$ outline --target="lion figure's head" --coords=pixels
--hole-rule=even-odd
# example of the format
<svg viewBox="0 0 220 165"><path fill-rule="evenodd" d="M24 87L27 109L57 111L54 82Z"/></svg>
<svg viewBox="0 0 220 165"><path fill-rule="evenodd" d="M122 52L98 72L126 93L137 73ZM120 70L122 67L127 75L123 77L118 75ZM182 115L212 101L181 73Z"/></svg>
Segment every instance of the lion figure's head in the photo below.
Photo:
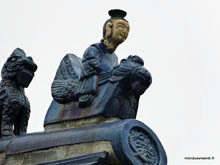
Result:
<svg viewBox="0 0 220 165"><path fill-rule="evenodd" d="M6 79L14 81L19 85L23 87L28 87L34 76L34 73L37 69L37 65L36 65L31 57L27 57L25 53L22 49L18 48L16 48L12 53L5 63L2 69L1 75L2 77L2 79Z"/></svg>

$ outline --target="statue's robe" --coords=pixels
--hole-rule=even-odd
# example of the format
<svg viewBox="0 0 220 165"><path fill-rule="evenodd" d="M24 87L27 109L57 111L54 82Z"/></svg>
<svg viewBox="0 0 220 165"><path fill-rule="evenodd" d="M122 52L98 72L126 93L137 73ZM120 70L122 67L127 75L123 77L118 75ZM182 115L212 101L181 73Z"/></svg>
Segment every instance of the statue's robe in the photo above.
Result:
<svg viewBox="0 0 220 165"><path fill-rule="evenodd" d="M57 73L52 85L52 94L54 99L49 108L45 120L45 125L66 121L75 120L96 116L111 117L116 117L121 119L136 118L138 106L139 98L151 83L151 75L143 66L143 62L139 63L141 58L137 56L129 56L129 58L121 61L120 65L117 65L117 59L116 55L110 56L112 55L107 54L107 49L105 50L101 42L100 44L95 44L89 47L85 52L82 60L78 57L72 54L66 55L62 61L57 71ZM83 108L79 108L78 103L78 99L81 94L92 91L93 89L96 93L96 94L90 106Z"/></svg>
<svg viewBox="0 0 220 165"><path fill-rule="evenodd" d="M82 118L86 117L95 116L99 114L103 111L103 105L105 101L102 99L106 99L110 96L110 92L106 93L107 87L108 87L107 83L110 77L113 68L118 65L118 60L117 56L113 52L112 54L108 53L106 46L102 43L96 43L87 48L84 54L82 59L72 54L67 54L62 60L58 69L54 80L52 84L52 95L54 99L51 104L48 110L45 120L45 124L57 122L61 120L63 121ZM85 108L78 108L78 97L84 93L92 93L95 89L96 96L90 106Z"/></svg>

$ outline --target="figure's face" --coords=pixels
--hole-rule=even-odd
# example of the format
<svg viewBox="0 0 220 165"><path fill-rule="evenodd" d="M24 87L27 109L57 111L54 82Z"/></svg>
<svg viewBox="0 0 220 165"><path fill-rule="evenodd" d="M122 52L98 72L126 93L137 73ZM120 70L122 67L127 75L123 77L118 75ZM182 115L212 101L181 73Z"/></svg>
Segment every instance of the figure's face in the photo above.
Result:
<svg viewBox="0 0 220 165"><path fill-rule="evenodd" d="M126 40L127 37L129 32L129 25L127 21L119 19L115 19L114 21L113 19L112 25L113 23L112 29L112 33L111 40L117 44L119 44Z"/></svg>

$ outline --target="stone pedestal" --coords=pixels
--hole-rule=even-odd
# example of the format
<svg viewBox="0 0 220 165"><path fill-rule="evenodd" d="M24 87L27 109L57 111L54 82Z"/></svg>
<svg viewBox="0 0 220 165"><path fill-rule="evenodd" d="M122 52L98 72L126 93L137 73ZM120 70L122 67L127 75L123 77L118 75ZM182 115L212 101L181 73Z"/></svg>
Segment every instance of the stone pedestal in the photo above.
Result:
<svg viewBox="0 0 220 165"><path fill-rule="evenodd" d="M21 165L36 164L66 164L70 163L77 164L89 164L130 165L146 164L153 165L166 165L166 154L158 138L151 129L141 122L133 119L128 119L126 120L113 121L97 125L91 125L78 128L67 128L62 130L58 130L38 133L29 134L22 136L6 139L0 141L0 164L10 165L11 164Z"/></svg>

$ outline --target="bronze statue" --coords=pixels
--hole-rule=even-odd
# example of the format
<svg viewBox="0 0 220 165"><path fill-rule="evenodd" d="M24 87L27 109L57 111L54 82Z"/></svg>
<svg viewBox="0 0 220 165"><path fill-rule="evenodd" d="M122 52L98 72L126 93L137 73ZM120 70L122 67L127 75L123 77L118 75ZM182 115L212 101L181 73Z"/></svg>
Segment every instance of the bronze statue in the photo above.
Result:
<svg viewBox="0 0 220 165"><path fill-rule="evenodd" d="M4 137L16 135L21 135L26 133L30 111L30 105L27 97L25 96L24 89L28 87L34 76L34 73L37 69L37 65L33 61L31 57L26 57L25 52L21 49L17 47L12 53L4 65L1 73L2 79L0 83L0 137Z"/></svg>

